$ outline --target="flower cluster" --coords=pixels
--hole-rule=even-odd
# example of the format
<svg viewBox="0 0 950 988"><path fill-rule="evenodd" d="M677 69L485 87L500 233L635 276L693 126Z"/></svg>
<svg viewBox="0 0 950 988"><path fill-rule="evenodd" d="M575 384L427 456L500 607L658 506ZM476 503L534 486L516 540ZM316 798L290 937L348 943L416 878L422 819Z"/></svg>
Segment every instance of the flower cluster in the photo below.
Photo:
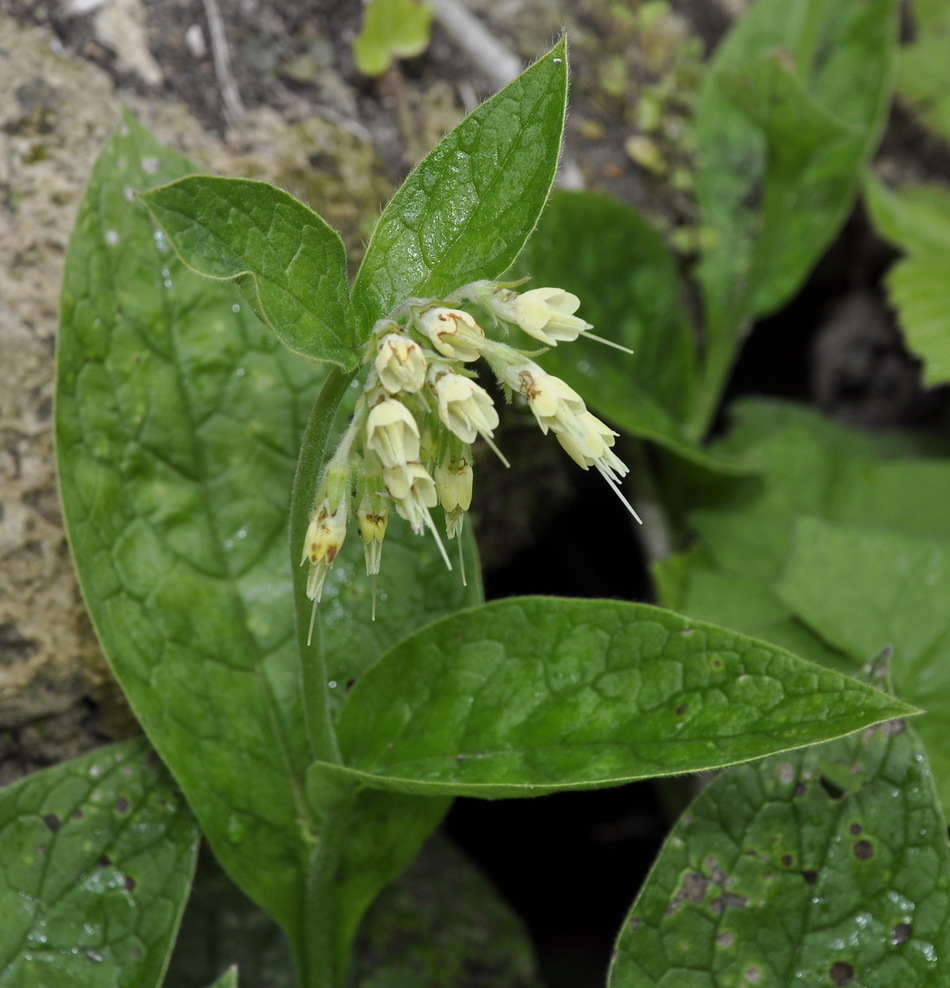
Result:
<svg viewBox="0 0 950 988"><path fill-rule="evenodd" d="M579 298L559 289L541 288L519 293L507 285L482 281L467 285L444 300L411 299L375 326L364 356L370 370L349 426L321 478L304 544L302 561L311 563L306 593L317 605L328 572L346 536L348 519L354 517L363 546L368 575L379 571L383 541L392 509L418 534L430 530L448 567L452 566L430 511L439 503L444 510L447 539L459 537L473 494L473 444L479 437L508 465L492 436L500 421L491 396L476 380L472 365L482 358L508 393L517 393L525 398L543 433L552 432L565 451L585 470L593 466L601 473L636 520L641 521L619 488L628 469L612 450L617 434L588 411L582 398L562 380L547 373L525 353L488 336L472 315L459 306L467 304L479 307L496 323L512 324L549 347L584 336L627 350L588 332L593 327L575 315Z"/></svg>

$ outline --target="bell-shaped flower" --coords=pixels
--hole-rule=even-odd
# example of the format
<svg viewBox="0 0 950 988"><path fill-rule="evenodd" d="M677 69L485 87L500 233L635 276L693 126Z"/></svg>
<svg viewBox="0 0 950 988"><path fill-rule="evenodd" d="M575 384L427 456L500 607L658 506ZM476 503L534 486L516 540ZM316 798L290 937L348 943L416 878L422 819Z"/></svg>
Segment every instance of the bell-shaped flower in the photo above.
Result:
<svg viewBox="0 0 950 988"><path fill-rule="evenodd" d="M429 509L436 506L438 498L435 482L421 462L411 462L400 467L384 469L383 474L386 487L392 497L398 514L408 522L414 533L420 534L428 527L433 534L447 567L452 567L431 517Z"/></svg>
<svg viewBox="0 0 950 988"><path fill-rule="evenodd" d="M382 544L387 530L389 512L382 497L365 496L356 512L357 527L363 546L367 575L373 576L379 573L381 558Z"/></svg>
<svg viewBox="0 0 950 988"><path fill-rule="evenodd" d="M567 422L565 427L557 426L554 430L558 441L568 454L585 470L594 465L596 461L601 460L613 445L618 434L586 409ZM625 476L628 471L627 467L621 463L617 473L619 477Z"/></svg>
<svg viewBox="0 0 950 988"><path fill-rule="evenodd" d="M413 393L419 390L425 382L426 368L426 360L422 349L417 343L401 333L388 333L380 339L374 363L380 381L384 389L391 394L402 392Z"/></svg>
<svg viewBox="0 0 950 988"><path fill-rule="evenodd" d="M301 564L310 561L310 569L307 585L307 596L316 603L321 599L323 586L327 575L345 538L348 509L345 498L341 501L334 510L325 498L318 505L314 511L305 536Z"/></svg>
<svg viewBox="0 0 950 988"><path fill-rule="evenodd" d="M584 469L594 466L607 482L637 522L642 523L638 514L620 490L620 480L629 473L629 468L612 450L617 434L589 411L585 410L572 418L551 428L563 449Z"/></svg>
<svg viewBox="0 0 950 988"><path fill-rule="evenodd" d="M496 316L519 326L524 332L549 346L555 346L560 342L574 341L593 326L574 314L580 305L580 299L575 295L557 288L542 287L530 290L521 294L502 288L487 300L488 307Z"/></svg>
<svg viewBox="0 0 950 988"><path fill-rule="evenodd" d="M490 395L479 385L468 377L431 367L428 377L431 388L436 398L439 416L446 427L465 443L472 443L479 434L490 438L500 422Z"/></svg>
<svg viewBox="0 0 950 988"><path fill-rule="evenodd" d="M473 469L469 458L463 456L456 458L447 455L436 468L434 477L439 500L445 512L446 526L446 534L450 540L461 533L465 512L470 508L473 492Z"/></svg>
<svg viewBox="0 0 950 988"><path fill-rule="evenodd" d="M388 397L371 408L366 421L366 447L376 453L384 468L398 468L410 462L419 460L420 452L420 442L418 425L408 408L401 402Z"/></svg>
<svg viewBox="0 0 950 988"><path fill-rule="evenodd" d="M581 412L586 411L586 406L581 396L561 379L546 372L534 362L518 355L517 359L506 364L501 368L503 382L526 398L542 432L546 434L549 429L563 427Z"/></svg>
<svg viewBox="0 0 950 988"><path fill-rule="evenodd" d="M470 508L473 492L473 470L470 460L464 457L455 458L445 457L435 470L435 483L440 503L447 512L459 509L466 511Z"/></svg>
<svg viewBox="0 0 950 988"><path fill-rule="evenodd" d="M415 325L429 339L436 350L445 357L466 362L477 360L481 354L485 338L484 332L471 315L464 311L440 306L414 312Z"/></svg>
<svg viewBox="0 0 950 988"><path fill-rule="evenodd" d="M576 295L556 287L542 287L519 293L511 290L508 286L488 281L478 281L464 287L456 293L456 297L469 299L487 308L495 317L518 326L527 334L551 347L583 337L596 341L628 353L634 353L627 347L591 333L592 325L574 314L581 303Z"/></svg>

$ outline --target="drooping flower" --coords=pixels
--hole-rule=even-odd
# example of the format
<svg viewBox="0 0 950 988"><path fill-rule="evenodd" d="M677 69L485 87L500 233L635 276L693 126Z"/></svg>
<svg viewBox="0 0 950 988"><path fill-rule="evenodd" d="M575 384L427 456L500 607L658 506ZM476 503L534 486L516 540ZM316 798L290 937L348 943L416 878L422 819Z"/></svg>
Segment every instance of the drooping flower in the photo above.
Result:
<svg viewBox="0 0 950 988"><path fill-rule="evenodd" d="M448 569L452 567L431 516L430 509L438 504L438 496L434 480L421 462L412 462L400 467L384 469L384 479L387 490L392 497L398 514L408 522L414 533L420 534L427 528L432 532Z"/></svg>
<svg viewBox="0 0 950 988"><path fill-rule="evenodd" d="M412 393L416 392L424 385L426 373L426 360L421 347L402 333L388 333L379 340L374 366L384 389L392 395L401 392Z"/></svg>
<svg viewBox="0 0 950 988"><path fill-rule="evenodd" d="M571 342L582 336L629 353L634 352L622 345L591 333L592 325L574 314L580 306L580 299L575 295L559 288L541 287L521 293L512 290L507 286L481 280L466 286L457 293L461 297L470 299L484 306L497 318L516 325L527 334L548 346L555 347L561 342Z"/></svg>
<svg viewBox="0 0 950 988"><path fill-rule="evenodd" d="M466 443L472 443L479 434L490 438L500 422L491 398L485 390L470 378L434 367L428 373L429 383L436 397L439 416L448 429Z"/></svg>
<svg viewBox="0 0 950 988"><path fill-rule="evenodd" d="M642 520L619 488L620 480L629 473L629 469L612 450L617 434L590 412L585 410L573 419L552 428L560 445L584 469L594 466L607 482L637 522L642 524Z"/></svg>
<svg viewBox="0 0 950 988"><path fill-rule="evenodd" d="M468 363L479 358L485 338L484 332L471 315L461 310L440 306L436 306L414 312L415 324L442 356Z"/></svg>
<svg viewBox="0 0 950 988"><path fill-rule="evenodd" d="M322 500L314 510L306 533L301 564L309 560L310 564L306 591L309 599L319 603L327 574L334 561L345 538L348 507L345 497L334 509L327 499Z"/></svg>
<svg viewBox="0 0 950 988"><path fill-rule="evenodd" d="M555 288L536 288L520 294L503 288L498 290L488 303L491 310L499 317L517 325L527 334L549 346L556 346L558 342L574 341L581 334L594 327L574 314L580 305L580 299L571 293Z"/></svg>
<svg viewBox="0 0 950 988"><path fill-rule="evenodd" d="M367 575L374 576L379 572L383 542L388 525L389 512L384 499L378 495L366 494L362 500L356 513L357 527L363 546Z"/></svg>
<svg viewBox="0 0 950 988"><path fill-rule="evenodd" d="M469 455L455 456L447 454L439 464L435 471L435 481L440 503L444 510L447 539L458 539L459 569L463 586L467 585L462 542L460 538L463 530L465 513L471 505L473 490L473 471L471 463L471 450L468 446L465 451Z"/></svg>
<svg viewBox="0 0 950 988"><path fill-rule="evenodd" d="M363 546L367 573L373 580L380 569L382 547L392 508L416 534L431 531L448 568L452 567L430 511L440 503L444 511L447 537L458 541L460 571L465 582L461 535L473 492L472 444L480 437L508 464L492 439L500 421L491 397L465 365L483 356L501 384L526 400L543 433L553 433L562 447L583 469L596 468L635 518L640 519L619 488L628 468L613 450L617 433L589 412L582 397L563 380L546 372L523 352L490 337L466 310L451 307L474 302L497 319L513 323L548 346L591 335L589 324L575 315L580 301L573 294L552 287L517 293L509 286L486 281L463 286L446 299L409 299L375 324L363 355L368 374L349 425L324 471L303 547L303 562L310 562L306 593L314 602L311 631L327 575L345 538L348 515L353 512Z"/></svg>
<svg viewBox="0 0 950 988"><path fill-rule="evenodd" d="M505 384L526 398L542 432L546 435L549 430L569 421L587 408L581 396L561 379L544 371L538 364L511 350L505 362L496 368Z"/></svg>
<svg viewBox="0 0 950 988"><path fill-rule="evenodd" d="M633 517L641 524L641 519L619 488L620 479L630 471L611 449L617 434L588 411L582 397L561 379L547 373L534 362L503 344L493 342L486 350L486 356L500 379L511 388L525 397L543 433L553 432L562 446L583 469L595 466Z"/></svg>
<svg viewBox="0 0 950 988"><path fill-rule="evenodd" d="M366 447L376 453L384 468L395 468L420 459L419 431L417 423L408 408L401 402L391 397L379 402L370 409L366 424Z"/></svg>
<svg viewBox="0 0 950 988"><path fill-rule="evenodd" d="M473 470L469 459L464 457L454 458L447 455L436 469L434 478L440 503L446 512L466 511L470 508L473 492ZM455 537L450 533L449 538Z"/></svg>

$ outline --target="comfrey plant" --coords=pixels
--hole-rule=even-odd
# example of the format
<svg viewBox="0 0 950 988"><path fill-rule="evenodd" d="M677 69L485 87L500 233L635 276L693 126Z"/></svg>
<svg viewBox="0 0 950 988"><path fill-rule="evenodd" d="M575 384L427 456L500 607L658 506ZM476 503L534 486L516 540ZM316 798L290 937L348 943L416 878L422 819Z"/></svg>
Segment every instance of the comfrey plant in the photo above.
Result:
<svg viewBox="0 0 950 988"><path fill-rule="evenodd" d="M697 211L710 232L695 274L704 318L702 351L681 300L678 269L659 235L635 213L600 196L550 193L559 155L567 95L567 50L562 41L449 133L412 172L384 209L351 285L341 238L300 201L264 183L202 176L127 117L97 164L66 258L55 428L64 513L77 572L102 646L148 739L111 747L21 781L0 796L0 988L87 985L237 984L198 930L238 929L225 956L241 960L241 981L318 988L391 983L456 984L505 938L481 937L477 955L443 929L453 915L498 916L499 906L462 861L434 870L461 874L465 895L417 896L412 937L399 932L406 900L383 891L416 856L456 796L512 799L721 768L674 829L621 927L607 977L610 985L935 984L950 949L950 866L941 801L950 802L946 748L950 468L913 436L858 437L810 411L757 401L740 407L735 429L711 446L703 442L748 322L787 301L843 220L885 116L896 37L894 0L760 0L714 58L697 107ZM483 602L471 525L473 454L505 456L496 403L504 394L624 499L619 432L654 509L640 532L667 522L671 554L652 562L660 607L625 601L524 597ZM232 881L254 902L238 921L186 920L180 951L171 952L191 888L199 831ZM929 711L910 726L916 708L868 684L890 642L897 687ZM531 961L518 946L492 960L499 985L531 980ZM292 959L249 947L264 910L282 930ZM634 354L606 361L591 326ZM465 584L454 570L451 540L464 547ZM190 915L221 894L197 887Z"/></svg>
<svg viewBox="0 0 950 988"><path fill-rule="evenodd" d="M545 372L529 355L489 336L468 312L450 306L467 302L483 307L496 323L509 323L550 346L584 336L633 352L588 332L594 327L575 315L580 299L559 289L541 288L518 294L508 285L479 280L455 291L446 299L410 299L376 324L365 348L364 362L371 366L350 422L320 481L303 546L303 562L310 561L307 595L314 603L314 617L326 577L345 539L348 519L355 517L364 551L367 575L377 575L391 504L416 534L432 532L447 567L453 568L430 512L439 503L444 510L446 536L451 540L460 535L473 495L473 444L479 435L506 466L510 465L491 438L500 421L490 394L474 379L473 364L483 357L504 390L523 396L543 433L551 433L584 471L595 466L636 521L641 520L618 486L629 470L611 449L618 434L589 412L581 396L562 380Z"/></svg>

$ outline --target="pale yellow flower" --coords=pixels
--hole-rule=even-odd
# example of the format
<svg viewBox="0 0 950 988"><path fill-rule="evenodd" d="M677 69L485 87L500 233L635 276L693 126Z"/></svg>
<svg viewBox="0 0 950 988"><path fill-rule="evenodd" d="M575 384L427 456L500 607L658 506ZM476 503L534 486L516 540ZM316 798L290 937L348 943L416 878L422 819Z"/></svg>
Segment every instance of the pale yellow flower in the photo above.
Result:
<svg viewBox="0 0 950 988"><path fill-rule="evenodd" d="M440 420L465 443L472 443L479 434L490 438L500 421L490 396L480 385L468 378L458 374L430 370L429 381L436 398Z"/></svg>
<svg viewBox="0 0 950 988"><path fill-rule="evenodd" d="M348 509L344 499L334 511L325 499L318 505L313 514L306 533L301 564L310 561L306 595L315 602L319 602L326 577L345 538Z"/></svg>
<svg viewBox="0 0 950 988"><path fill-rule="evenodd" d="M388 333L380 339L374 363L380 382L387 392L394 394L401 392L413 393L419 390L424 384L426 372L426 360L422 349L417 343L400 333Z"/></svg>
<svg viewBox="0 0 950 988"><path fill-rule="evenodd" d="M399 467L419 459L420 451L419 428L411 413L401 401L390 398L377 403L370 411L366 423L366 447L376 453L384 468Z"/></svg>
<svg viewBox="0 0 950 988"><path fill-rule="evenodd" d="M444 307L434 307L415 314L416 324L422 333L426 335L440 354L451 359L470 362L479 358L485 338L483 330L469 314L461 310Z"/></svg>

